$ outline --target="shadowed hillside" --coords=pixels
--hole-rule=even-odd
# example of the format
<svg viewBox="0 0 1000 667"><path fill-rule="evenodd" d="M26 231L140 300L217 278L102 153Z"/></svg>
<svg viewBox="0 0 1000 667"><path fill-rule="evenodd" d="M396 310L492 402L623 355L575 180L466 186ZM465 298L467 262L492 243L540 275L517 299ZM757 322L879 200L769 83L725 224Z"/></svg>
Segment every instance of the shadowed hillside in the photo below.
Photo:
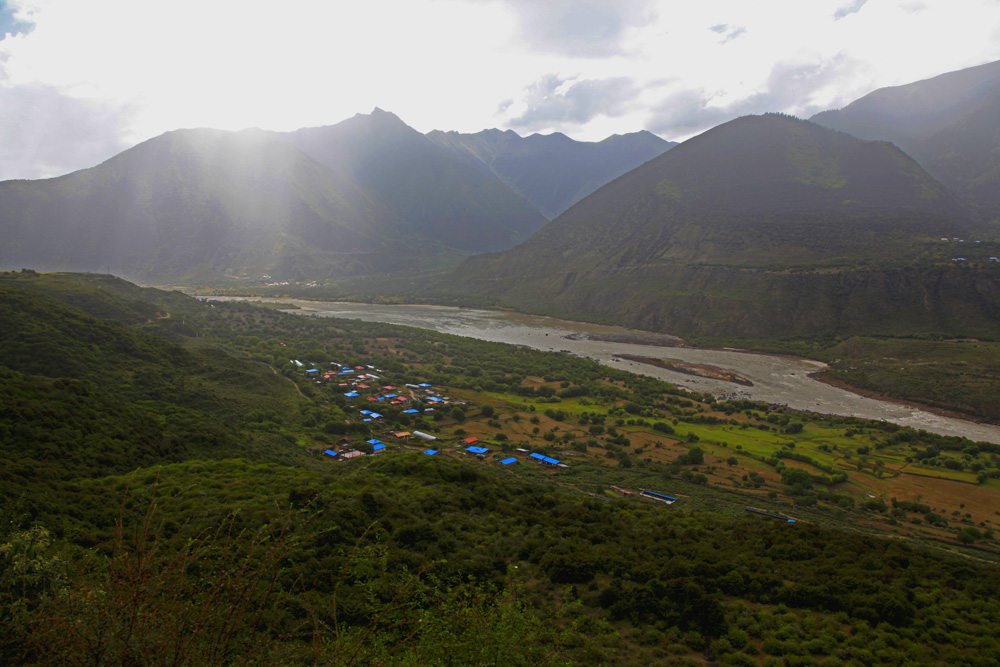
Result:
<svg viewBox="0 0 1000 667"><path fill-rule="evenodd" d="M503 131L492 129L473 134L434 131L426 135L434 142L449 149L471 164L494 175L531 201L546 216L554 218L578 201L606 183L677 145L645 131L624 135L615 135L598 142L577 142L560 133L542 136L537 134L522 138L511 130Z"/></svg>
<svg viewBox="0 0 1000 667"><path fill-rule="evenodd" d="M194 281L270 273L285 279L360 274L421 267L423 262L453 256L440 246L409 234L404 220L372 194L314 162L286 142L270 134L257 131L177 130L143 143L95 167L50 180L0 183L2 205L0 263L9 267L111 270L142 281Z"/></svg>
<svg viewBox="0 0 1000 667"><path fill-rule="evenodd" d="M696 137L611 183L576 205L525 243L507 252L468 259L450 276L429 291L490 304L590 319L603 318L642 328L680 334L770 336L845 330L885 331L908 327L935 330L953 325L988 329L996 316L992 300L997 291L993 267L972 270L946 265L929 270L908 268L940 244L940 238L970 234L975 228L957 199L901 151L887 143L867 142L784 115L739 118Z"/></svg>
<svg viewBox="0 0 1000 667"><path fill-rule="evenodd" d="M286 135L296 147L320 163L347 175L354 181L375 192L410 224L415 233L460 250L480 252L505 249L521 241L545 224L546 219L530 202L490 174L469 168L464 162L407 125L394 114L376 108L370 115L361 114L333 126L303 129Z"/></svg>
<svg viewBox="0 0 1000 667"><path fill-rule="evenodd" d="M1000 134L997 121L1000 116L1000 61L945 74L902 86L878 89L839 110L824 111L812 117L813 122L850 133L861 138L891 141L918 160L928 171L971 204L986 219L1000 219Z"/></svg>

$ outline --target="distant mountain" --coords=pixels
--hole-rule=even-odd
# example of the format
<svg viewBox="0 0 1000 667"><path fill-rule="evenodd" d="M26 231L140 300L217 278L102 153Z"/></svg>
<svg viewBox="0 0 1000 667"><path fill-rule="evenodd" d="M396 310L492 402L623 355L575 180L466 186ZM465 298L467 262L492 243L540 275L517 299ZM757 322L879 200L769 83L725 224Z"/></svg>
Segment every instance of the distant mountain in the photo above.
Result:
<svg viewBox="0 0 1000 667"><path fill-rule="evenodd" d="M376 108L370 115L360 114L333 126L302 129L286 135L292 144L319 163L344 174L353 181L376 193L422 236L464 251L478 252L505 249L523 240L542 227L548 221L533 204L489 173L469 168L467 163L407 125L395 115Z"/></svg>
<svg viewBox="0 0 1000 667"><path fill-rule="evenodd" d="M850 133L861 138L891 141L916 159L933 175L971 204L985 217L1000 220L1000 60L901 86L878 89L839 110L824 111L811 118L816 123Z"/></svg>
<svg viewBox="0 0 1000 667"><path fill-rule="evenodd" d="M522 245L507 251L468 259L436 286L437 294L449 294L484 303L588 319L608 319L637 327L679 334L767 336L909 326L920 313L893 313L893 298L907 301L901 308L933 311L943 306L912 277L892 279L863 277L859 272L873 266L904 268L939 237L965 235L974 228L958 199L897 148L888 143L868 142L785 115L743 117L707 131L606 185L555 220Z"/></svg>
<svg viewBox="0 0 1000 667"><path fill-rule="evenodd" d="M790 117L773 115L743 117L709 130L608 184L550 224L510 256L536 249L581 270L609 263L622 266L655 262L773 266L851 263L864 259L874 260L908 246L915 237L930 238L969 230L964 211L956 198L900 150L886 143L867 142Z"/></svg>
<svg viewBox="0 0 1000 667"><path fill-rule="evenodd" d="M492 129L473 134L433 131L426 135L434 142L447 148L470 163L492 174L528 199L549 218L554 218L601 186L675 146L676 142L668 142L647 131L609 137L599 142L577 142L560 133L546 135L536 134L523 138L511 130L503 131Z"/></svg>
<svg viewBox="0 0 1000 667"><path fill-rule="evenodd" d="M281 280L319 279L349 276L417 272L451 265L469 253L507 249L546 225L547 219L531 202L480 165L414 130L393 114L377 109L335 125L282 133L252 130L236 133L212 130L178 130L142 143L97 166L50 180L0 182L0 268L112 272L143 283L191 283L269 275ZM664 141L643 133L601 141L600 161L623 169L624 155L637 155ZM533 179L538 163L529 160L519 182ZM578 143L563 137L564 143L581 155ZM531 138L531 143L550 142L552 138Z"/></svg>
<svg viewBox="0 0 1000 667"><path fill-rule="evenodd" d="M413 233L399 215L376 196L316 163L279 136L259 131L178 130L153 138L95 167L50 180L0 182L0 267L66 270L112 271L139 281L158 282L211 280L225 275L258 277L266 272L286 279L313 278L418 269L433 258L454 257L453 253Z"/></svg>

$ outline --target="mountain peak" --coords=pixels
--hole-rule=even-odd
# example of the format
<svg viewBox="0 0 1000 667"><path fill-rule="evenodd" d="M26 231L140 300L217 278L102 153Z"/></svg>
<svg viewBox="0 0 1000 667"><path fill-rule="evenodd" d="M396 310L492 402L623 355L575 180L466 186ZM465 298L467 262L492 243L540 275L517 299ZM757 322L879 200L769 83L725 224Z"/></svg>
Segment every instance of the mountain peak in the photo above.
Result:
<svg viewBox="0 0 1000 667"><path fill-rule="evenodd" d="M373 118L389 118L393 119L400 120L398 116L392 112L386 111L378 107L374 107L371 113L367 115Z"/></svg>

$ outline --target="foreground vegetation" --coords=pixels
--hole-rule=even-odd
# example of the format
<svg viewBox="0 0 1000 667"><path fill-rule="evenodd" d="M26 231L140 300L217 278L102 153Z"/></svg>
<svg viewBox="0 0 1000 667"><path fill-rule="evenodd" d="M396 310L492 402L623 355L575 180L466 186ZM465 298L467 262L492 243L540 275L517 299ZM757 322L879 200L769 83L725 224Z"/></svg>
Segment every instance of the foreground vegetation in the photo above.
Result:
<svg viewBox="0 0 1000 667"><path fill-rule="evenodd" d="M0 532L1 655L4 664L792 664L992 664L997 654L996 506L1000 490L1000 447L858 420L794 413L746 400L726 403L575 358L393 326L290 316L246 304L202 302L97 276L26 275L0 275L0 346L2 517ZM306 368L331 364L377 374L379 386L433 385L433 392L408 388L408 406L380 406L381 420L366 423L342 379L307 378ZM321 452L362 450L373 437L389 442L387 454L339 462ZM427 457L425 441L390 436L402 430L432 434L437 455ZM671 506L636 497L641 487L677 498ZM560 459L567 467L532 464L528 451ZM742 511L749 505L798 521L791 523ZM490 451L478 456L464 451L471 436Z"/></svg>

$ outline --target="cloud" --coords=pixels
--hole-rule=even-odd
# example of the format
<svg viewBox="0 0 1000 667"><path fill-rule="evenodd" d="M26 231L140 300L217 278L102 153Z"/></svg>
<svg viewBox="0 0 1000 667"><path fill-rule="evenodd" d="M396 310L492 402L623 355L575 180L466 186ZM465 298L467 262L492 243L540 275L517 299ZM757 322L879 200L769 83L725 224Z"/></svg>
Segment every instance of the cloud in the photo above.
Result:
<svg viewBox="0 0 1000 667"><path fill-rule="evenodd" d="M740 114L729 107L710 106L713 97L703 87L672 92L668 95L653 109L651 118L646 127L654 133L669 139L682 139L687 138L734 117Z"/></svg>
<svg viewBox="0 0 1000 667"><path fill-rule="evenodd" d="M534 50L577 57L593 57L614 55L628 50L625 41L630 29L647 25L654 19L653 4L650 0L506 0L519 16L521 27L521 38Z"/></svg>
<svg viewBox="0 0 1000 667"><path fill-rule="evenodd" d="M909 14L919 14L927 9L927 5L923 2L919 0L915 0L911 2L901 3L899 6L902 11Z"/></svg>
<svg viewBox="0 0 1000 667"><path fill-rule="evenodd" d="M15 6L11 3L0 0L0 40L5 39L9 35L27 34L34 29L34 22L32 12L30 8Z"/></svg>
<svg viewBox="0 0 1000 667"><path fill-rule="evenodd" d="M43 85L29 85L10 88L0 88L0 180L15 178L45 178L96 165L128 147L121 135L121 127L127 116L127 110L107 108L65 96L52 87Z"/></svg>
<svg viewBox="0 0 1000 667"><path fill-rule="evenodd" d="M845 56L840 55L832 59L816 62L782 61L773 66L765 82L755 91L743 98L729 103L720 103L717 95L702 87L676 90L668 94L654 107L647 128L668 139L681 140L739 116L769 112L783 112L805 118L830 107L825 99L816 100L817 93L836 83L840 79L849 76L859 65Z"/></svg>
<svg viewBox="0 0 1000 667"><path fill-rule="evenodd" d="M622 115L628 109L630 101L635 99L640 91L631 79L622 77L599 80L561 78L553 73L543 77L527 88L520 100L508 100L500 105L500 112L505 115L510 127L537 130L565 124L582 125L601 115L614 117Z"/></svg>
<svg viewBox="0 0 1000 667"><path fill-rule="evenodd" d="M834 20L839 20L851 14L859 12L864 5L869 1L867 0L854 0L849 4L845 5L837 9L833 14Z"/></svg>
<svg viewBox="0 0 1000 667"><path fill-rule="evenodd" d="M746 33L746 27L731 26L727 24L718 24L710 27L709 30L725 36L720 42L720 44L725 44Z"/></svg>

